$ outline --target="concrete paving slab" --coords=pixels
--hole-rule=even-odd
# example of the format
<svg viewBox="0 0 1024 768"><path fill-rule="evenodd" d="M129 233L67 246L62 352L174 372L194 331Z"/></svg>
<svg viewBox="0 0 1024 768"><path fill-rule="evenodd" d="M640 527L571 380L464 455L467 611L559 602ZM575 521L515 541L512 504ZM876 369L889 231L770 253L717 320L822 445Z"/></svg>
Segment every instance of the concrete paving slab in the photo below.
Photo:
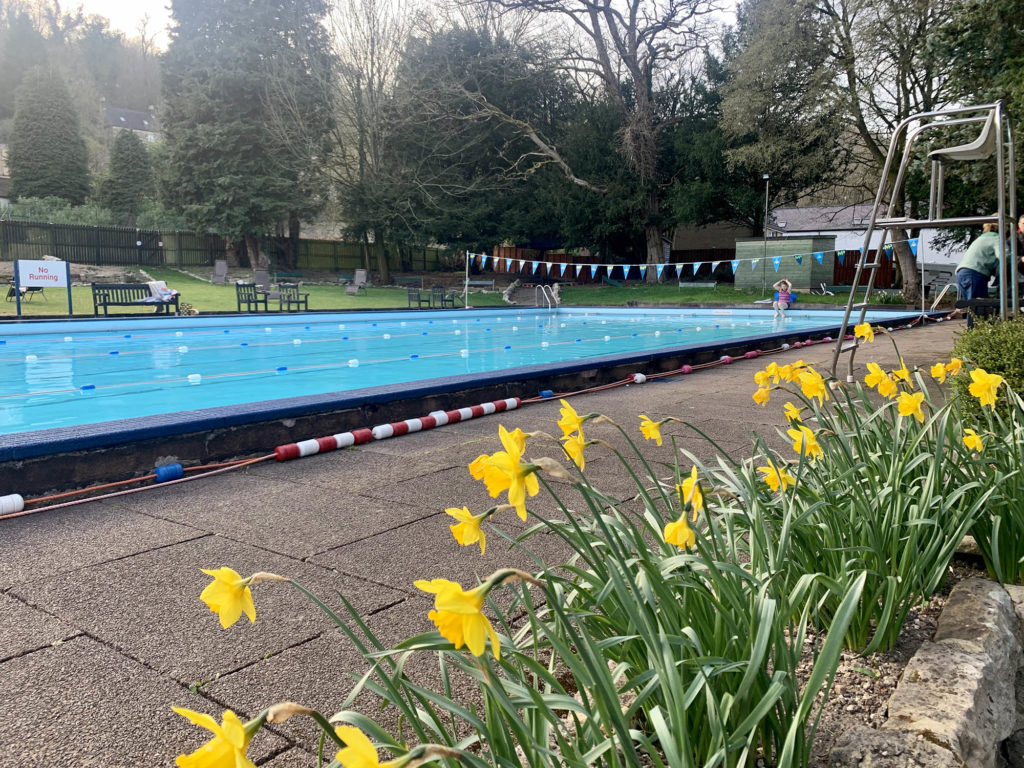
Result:
<svg viewBox="0 0 1024 768"><path fill-rule="evenodd" d="M429 456L420 456L399 452L395 455L377 450L375 444L368 444L285 462L270 461L249 467L243 471L245 475L260 478L269 478L304 485L310 484L347 493L360 493L378 484L380 475L396 481L427 475L453 466L444 453L435 446L429 449ZM406 436L395 442L399 443L417 436Z"/></svg>
<svg viewBox="0 0 1024 768"><path fill-rule="evenodd" d="M209 713L219 721L223 711L209 701L89 637L78 637L61 645L36 652L0 664L0 690L5 692L4 728L0 729L0 766L7 768L51 768L58 765L93 766L97 768L137 768L144 765L169 765L175 756L194 750L206 740L205 731L188 723L171 709L172 705ZM248 751L255 761L286 748L289 742L269 732L256 735Z"/></svg>
<svg viewBox="0 0 1024 768"><path fill-rule="evenodd" d="M259 709L278 701L295 701L314 708L329 717L343 708L344 700L370 666L341 630L333 630L308 643L288 650L209 684L203 692L223 705L245 709ZM372 630L386 646L391 647L406 638L435 629L426 616L432 605L428 600L412 599L374 616L368 622ZM364 714L392 733L399 734L398 710L392 706L382 710L382 699L364 690L349 708ZM425 652L406 663L406 670L412 679L434 691L442 690L436 654ZM311 751L315 750L320 731L309 718L295 717L275 727L288 738ZM454 699L465 705L480 699L476 684L468 678L453 675ZM402 735L414 743L416 737L407 730Z"/></svg>
<svg viewBox="0 0 1024 768"><path fill-rule="evenodd" d="M384 502L353 493L330 490L314 484L304 484L238 473L217 478L155 490L151 493L125 497L117 501L137 511L186 524L207 532L297 558L305 558L311 555L436 512L417 506L414 496L404 500Z"/></svg>
<svg viewBox="0 0 1024 768"><path fill-rule="evenodd" d="M258 621L252 626L245 617L226 631L198 596L211 579L199 570L230 566L242 575L268 571L295 578L327 600L339 589L366 614L405 598L403 593L218 537L209 537L17 587L17 596L70 622L154 669L188 685L205 681L312 638L331 626L329 620L290 584L259 584L253 589Z"/></svg>
<svg viewBox="0 0 1024 768"><path fill-rule="evenodd" d="M512 549L497 535L488 536L485 556L481 556L478 544L463 548L454 540L449 525L453 521L449 516L442 514L348 545L322 553L312 558L312 562L346 573L355 573L365 578L414 594L420 594L413 584L416 579L444 578L460 582L466 589L502 567L514 567L530 571L535 570L536 564L526 553ZM531 537L527 547L549 564L563 563L569 552L563 542L554 535L544 534ZM501 513L500 526L514 534L521 532L523 525L513 511Z"/></svg>
<svg viewBox="0 0 1024 768"><path fill-rule="evenodd" d="M261 763L261 768L317 768L317 757L312 753L306 751L300 748L293 748L272 758L271 760Z"/></svg>
<svg viewBox="0 0 1024 768"><path fill-rule="evenodd" d="M44 648L81 634L77 629L43 612L28 606L10 596L0 594L0 663L33 650Z"/></svg>
<svg viewBox="0 0 1024 768"><path fill-rule="evenodd" d="M96 564L197 537L201 532L181 525L129 512L98 502L91 502L80 506L0 521L0 590L17 583L38 581L52 575L69 572L87 565Z"/></svg>

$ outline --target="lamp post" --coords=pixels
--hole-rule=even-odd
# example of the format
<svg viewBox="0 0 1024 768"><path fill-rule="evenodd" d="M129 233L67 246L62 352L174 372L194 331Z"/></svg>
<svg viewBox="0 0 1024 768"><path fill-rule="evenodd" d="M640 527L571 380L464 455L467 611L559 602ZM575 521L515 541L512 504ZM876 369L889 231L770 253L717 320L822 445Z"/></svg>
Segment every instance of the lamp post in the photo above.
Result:
<svg viewBox="0 0 1024 768"><path fill-rule="evenodd" d="M763 225L763 239L764 241L762 267L762 296L767 292L766 261L767 263L767 232L769 209L769 194L770 174L765 173L761 176L765 182L765 211Z"/></svg>

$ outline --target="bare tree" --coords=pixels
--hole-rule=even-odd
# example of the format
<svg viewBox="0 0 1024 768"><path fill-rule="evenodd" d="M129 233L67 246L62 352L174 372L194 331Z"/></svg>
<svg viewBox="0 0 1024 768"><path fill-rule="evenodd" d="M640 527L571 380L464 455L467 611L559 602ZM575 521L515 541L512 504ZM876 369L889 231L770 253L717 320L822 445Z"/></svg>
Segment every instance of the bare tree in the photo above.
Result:
<svg viewBox="0 0 1024 768"><path fill-rule="evenodd" d="M555 19L563 29L560 52L556 54L562 69L573 74L581 89L591 88L616 108L620 122L618 151L644 190L644 205L636 214L643 220L648 264L662 260L661 203L668 181L660 165L669 129L676 123L674 110L685 82L685 63L688 57L704 48L710 38L711 12L718 10L715 0L467 0L467 4L497 8L505 12L527 12ZM526 125L519 126L525 136L575 183L597 190L599 185L577 177L553 144ZM655 270L649 270L647 279L656 280Z"/></svg>

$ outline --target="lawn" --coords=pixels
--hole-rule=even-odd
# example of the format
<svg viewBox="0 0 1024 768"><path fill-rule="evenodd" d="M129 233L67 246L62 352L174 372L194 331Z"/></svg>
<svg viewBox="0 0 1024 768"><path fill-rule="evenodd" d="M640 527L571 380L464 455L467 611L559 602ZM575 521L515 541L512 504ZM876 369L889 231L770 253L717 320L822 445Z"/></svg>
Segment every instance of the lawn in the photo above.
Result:
<svg viewBox="0 0 1024 768"><path fill-rule="evenodd" d="M660 285L596 286L566 286L561 292L562 304L582 306L624 306L628 303L678 305L712 304L751 305L762 296L758 293L739 292L726 284L717 288L680 288L674 283ZM346 294L343 285L302 285L301 291L309 293L309 308L315 310L404 309L409 305L405 288L369 287L354 295ZM181 301L191 305L201 313L232 312L238 311L233 284L215 285L174 269L164 268L150 268L145 271L154 279L163 280L181 293ZM22 314L27 317L66 315L66 292L62 289L48 289L44 295L22 303ZM94 314L90 286L76 286L71 289L75 316L86 316ZM505 306L500 293L470 293L470 306ZM824 296L802 294L799 300L804 304L846 305L846 295ZM153 314L152 306L116 308L118 314ZM14 301L0 304L0 317L9 317L17 314ZM270 305L274 310L277 304L271 300Z"/></svg>

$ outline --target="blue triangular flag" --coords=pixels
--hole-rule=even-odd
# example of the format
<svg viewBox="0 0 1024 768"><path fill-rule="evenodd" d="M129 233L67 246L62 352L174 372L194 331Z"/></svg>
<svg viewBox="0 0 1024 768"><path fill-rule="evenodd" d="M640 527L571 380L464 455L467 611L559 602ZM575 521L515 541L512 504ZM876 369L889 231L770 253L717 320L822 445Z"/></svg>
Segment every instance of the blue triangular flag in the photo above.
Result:
<svg viewBox="0 0 1024 768"><path fill-rule="evenodd" d="M656 271L658 279L660 280L665 267L665 265L663 264L657 264L656 267Z"/></svg>
<svg viewBox="0 0 1024 768"><path fill-rule="evenodd" d="M482 268L486 268L490 256L486 255L482 255Z"/></svg>
<svg viewBox="0 0 1024 768"><path fill-rule="evenodd" d="M798 265L802 265L802 263L803 255L798 254L793 256Z"/></svg>
<svg viewBox="0 0 1024 768"><path fill-rule="evenodd" d="M839 261L840 265L843 265L845 260L845 254L846 254L845 250L841 250L836 252L837 257Z"/></svg>
<svg viewBox="0 0 1024 768"><path fill-rule="evenodd" d="M642 265L638 265L641 275L641 279L645 278L648 266L646 265L648 264L640 264Z"/></svg>
<svg viewBox="0 0 1024 768"><path fill-rule="evenodd" d="M739 265L739 261L737 260L732 260L731 263L730 261L733 274L735 275L737 271Z"/></svg>
<svg viewBox="0 0 1024 768"><path fill-rule="evenodd" d="M702 265L702 262L694 262L692 266L693 266L693 270L695 275Z"/></svg>
<svg viewBox="0 0 1024 768"><path fill-rule="evenodd" d="M536 275L537 268L538 270L539 262L538 261L532 261L532 273Z"/></svg>
<svg viewBox="0 0 1024 768"><path fill-rule="evenodd" d="M816 260L819 264L823 264L823 252L815 252L813 255Z"/></svg>
<svg viewBox="0 0 1024 768"><path fill-rule="evenodd" d="M758 264L760 260L761 259L753 259L751 262L751 269L754 270Z"/></svg>
<svg viewBox="0 0 1024 768"><path fill-rule="evenodd" d="M781 262L781 257L777 256L772 258L772 262L775 272L778 272Z"/></svg>
<svg viewBox="0 0 1024 768"><path fill-rule="evenodd" d="M718 266L719 266L721 262L719 261L715 261L711 263L711 272L713 273Z"/></svg>
<svg viewBox="0 0 1024 768"><path fill-rule="evenodd" d="M884 251L885 256L891 258L892 254L893 247L891 243L886 243L883 248L883 253Z"/></svg>
<svg viewBox="0 0 1024 768"><path fill-rule="evenodd" d="M510 271L511 269L511 264L512 260L510 258L506 258L504 259L505 263L505 267L506 271Z"/></svg>
<svg viewBox="0 0 1024 768"><path fill-rule="evenodd" d="M598 268L599 265L593 264L590 265L592 279L593 278L596 278L596 275Z"/></svg>
<svg viewBox="0 0 1024 768"><path fill-rule="evenodd" d="M907 241L912 253L915 257L917 256L919 240L918 238L914 238Z"/></svg>

